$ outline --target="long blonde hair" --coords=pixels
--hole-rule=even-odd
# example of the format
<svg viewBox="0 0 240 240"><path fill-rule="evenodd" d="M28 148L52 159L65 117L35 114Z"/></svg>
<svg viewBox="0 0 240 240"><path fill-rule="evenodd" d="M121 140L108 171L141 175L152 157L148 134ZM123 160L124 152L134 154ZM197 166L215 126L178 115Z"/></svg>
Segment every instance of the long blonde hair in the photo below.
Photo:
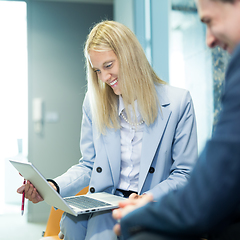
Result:
<svg viewBox="0 0 240 240"><path fill-rule="evenodd" d="M97 125L99 132L104 135L106 128L113 128L118 129L120 128L118 112L118 97L113 91L110 86L98 79L96 72L94 72L89 61L89 50L100 51L107 51L112 50L117 56L119 63L119 72L118 76L121 92L125 106L131 104L135 112L134 102L137 98L138 107L142 117L147 125L153 124L158 114L158 109L159 103L154 84L166 84L156 74L150 65L140 44L133 32L124 25L114 21L102 21L93 27L89 35L85 44L85 50L86 66L88 82L88 91L93 118L93 122ZM130 115L127 108L125 108L128 116Z"/></svg>

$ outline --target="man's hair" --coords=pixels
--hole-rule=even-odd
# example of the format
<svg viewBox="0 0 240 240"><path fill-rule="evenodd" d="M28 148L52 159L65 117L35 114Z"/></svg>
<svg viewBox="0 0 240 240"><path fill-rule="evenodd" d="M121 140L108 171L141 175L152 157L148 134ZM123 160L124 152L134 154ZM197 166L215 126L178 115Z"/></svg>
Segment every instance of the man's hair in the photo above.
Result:
<svg viewBox="0 0 240 240"><path fill-rule="evenodd" d="M113 128L120 129L118 111L118 97L113 91L111 87L98 79L96 72L94 72L89 61L89 50L98 51L100 52L113 50L118 60L119 65L118 80L125 107L126 105L131 104L135 112L134 101L137 99L140 112L146 124L149 125L153 123L158 114L158 99L154 84L166 84L156 74L150 65L140 44L133 32L122 24L112 21L103 21L94 26L87 39L85 46L85 53L88 83L88 93L93 117L100 133L104 133L104 128ZM127 116L129 117L128 107L126 108Z"/></svg>

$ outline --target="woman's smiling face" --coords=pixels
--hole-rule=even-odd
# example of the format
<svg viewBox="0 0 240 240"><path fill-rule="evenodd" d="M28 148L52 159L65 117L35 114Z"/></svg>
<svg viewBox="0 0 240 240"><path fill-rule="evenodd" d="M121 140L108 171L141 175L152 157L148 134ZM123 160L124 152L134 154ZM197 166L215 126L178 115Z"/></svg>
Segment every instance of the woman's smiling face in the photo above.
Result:
<svg viewBox="0 0 240 240"><path fill-rule="evenodd" d="M120 95L121 91L118 83L119 63L117 57L113 51L112 50L106 51L98 51L90 50L89 53L89 59L92 69L97 73L98 79L107 84L111 87L116 95Z"/></svg>

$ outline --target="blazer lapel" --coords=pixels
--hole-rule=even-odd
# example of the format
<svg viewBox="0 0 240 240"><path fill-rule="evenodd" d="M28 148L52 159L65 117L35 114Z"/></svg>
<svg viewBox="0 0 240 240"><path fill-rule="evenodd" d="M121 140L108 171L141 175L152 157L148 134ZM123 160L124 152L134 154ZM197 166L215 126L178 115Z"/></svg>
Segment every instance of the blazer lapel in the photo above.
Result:
<svg viewBox="0 0 240 240"><path fill-rule="evenodd" d="M163 86L158 93L161 105L161 108L158 114L158 116L154 123L150 126L149 127L145 125L143 136L142 148L140 164L139 182L138 191L140 193L152 163L153 159L162 137L170 116L171 115L171 111L168 106L170 105L169 99L168 98L164 90L164 86Z"/></svg>
<svg viewBox="0 0 240 240"><path fill-rule="evenodd" d="M103 135L103 139L109 162L110 167L112 172L113 182L114 180L114 186L116 187L118 183L120 174L120 167L121 161L120 157L121 149L120 134L120 130L110 129L108 129L106 135Z"/></svg>

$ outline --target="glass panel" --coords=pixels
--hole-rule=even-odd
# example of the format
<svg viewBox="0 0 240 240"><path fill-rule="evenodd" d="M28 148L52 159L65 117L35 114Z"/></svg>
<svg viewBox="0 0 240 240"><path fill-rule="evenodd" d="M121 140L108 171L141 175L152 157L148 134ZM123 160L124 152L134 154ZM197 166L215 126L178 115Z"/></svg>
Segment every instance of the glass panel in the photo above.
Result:
<svg viewBox="0 0 240 240"><path fill-rule="evenodd" d="M150 4L150 0L145 0L145 38L146 44L145 53L148 60L151 65L152 62L151 43L151 12L150 8L151 8Z"/></svg>
<svg viewBox="0 0 240 240"><path fill-rule="evenodd" d="M213 90L212 63L211 50L209 50L205 43L205 27L199 19L195 5L194 0L172 0L172 8L170 18L171 18L170 35L170 84L177 87L184 88L189 90L193 99L197 121L198 137L199 153L201 152L207 139L211 136L213 119Z"/></svg>
<svg viewBox="0 0 240 240"><path fill-rule="evenodd" d="M26 159L27 154L28 114L28 93L27 70L27 33L26 10L26 2L18 2L0 1L0 64L1 68L0 75L0 110L1 108L0 133L0 189L1 194L0 203L0 214L14 208L12 205L9 209L3 204L18 204L17 207L19 214L20 210L21 196L16 193L16 187L22 184L22 179L8 161L8 159L12 158L21 160Z"/></svg>

